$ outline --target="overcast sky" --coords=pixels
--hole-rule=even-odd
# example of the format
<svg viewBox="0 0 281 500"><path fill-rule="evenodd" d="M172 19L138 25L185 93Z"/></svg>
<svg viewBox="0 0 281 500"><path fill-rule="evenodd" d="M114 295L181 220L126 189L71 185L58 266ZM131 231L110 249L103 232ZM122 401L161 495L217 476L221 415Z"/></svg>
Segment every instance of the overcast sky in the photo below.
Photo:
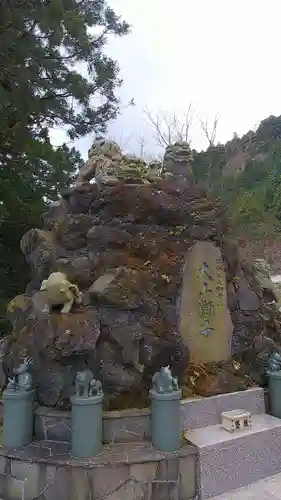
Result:
<svg viewBox="0 0 281 500"><path fill-rule="evenodd" d="M119 63L124 84L120 92L124 106L134 96L136 107L125 109L115 123L110 126L109 135L116 140L120 140L125 149L137 154L139 149L138 140L142 135L147 143L147 153L157 152L153 132L143 111L146 106L153 114L160 110L168 113L176 113L181 117L191 102L195 112L190 137L193 147L200 149L207 145L201 133L198 117L212 121L217 112L220 116L216 140L223 142L231 138L235 131L240 135L252 128L260 121L271 114L281 115L281 38L280 34L281 0L166 0L110 0L110 5L132 25L132 33L124 38L110 40L107 50ZM89 136L75 143L86 156L91 140Z"/></svg>

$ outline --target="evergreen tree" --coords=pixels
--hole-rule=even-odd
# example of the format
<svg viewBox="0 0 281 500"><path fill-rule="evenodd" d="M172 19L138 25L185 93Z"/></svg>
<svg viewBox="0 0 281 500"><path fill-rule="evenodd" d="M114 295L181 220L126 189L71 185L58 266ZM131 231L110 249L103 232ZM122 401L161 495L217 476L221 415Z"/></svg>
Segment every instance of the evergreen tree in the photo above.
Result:
<svg viewBox="0 0 281 500"><path fill-rule="evenodd" d="M109 35L123 36L128 32L128 24L120 19L104 0L1 0L0 5L0 278L1 282L0 297L0 324L3 317L3 304L16 293L22 293L26 278L26 271L19 248L20 238L24 232L40 223L40 215L44 208L44 197L50 200L55 198L60 189L69 185L75 171L81 164L81 158L78 152L65 146L56 149L51 145L49 130L54 127L66 129L71 140L92 132L99 135L105 132L108 121L116 117L119 109L119 101L115 92L121 81L118 76L119 69L117 63L104 54L104 47Z"/></svg>

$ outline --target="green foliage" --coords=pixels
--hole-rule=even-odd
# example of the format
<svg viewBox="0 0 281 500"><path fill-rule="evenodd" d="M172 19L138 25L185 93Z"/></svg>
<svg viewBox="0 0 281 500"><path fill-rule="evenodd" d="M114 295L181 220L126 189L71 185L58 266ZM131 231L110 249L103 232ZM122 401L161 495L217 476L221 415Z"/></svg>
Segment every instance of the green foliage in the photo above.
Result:
<svg viewBox="0 0 281 500"><path fill-rule="evenodd" d="M224 204L235 228L240 231L262 237L275 231L281 231L281 117L270 117L261 122L256 132L250 131L241 138L236 135L224 146L219 145L208 149L207 151L195 154L195 159L193 167L197 182L202 183L212 191ZM231 164L237 154L241 156L241 162L245 162L242 169L230 169L226 167Z"/></svg>
<svg viewBox="0 0 281 500"><path fill-rule="evenodd" d="M3 315L3 304L15 294L23 292L28 276L19 248L20 238L29 228L40 226L40 215L44 209L46 201L55 199L61 188L66 187L72 182L74 173L81 164L81 157L75 149L70 149L65 145L55 149L51 144L49 133L50 128L63 128L73 140L91 132L100 135L104 133L109 120L116 117L119 110L119 101L115 94L116 88L122 83L118 76L118 64L105 54L103 49L109 35L122 36L128 32L128 27L103 0L3 0L0 4L0 278L1 282L0 299L0 329Z"/></svg>
<svg viewBox="0 0 281 500"><path fill-rule="evenodd" d="M197 153L193 151L194 158L193 165L193 170L195 178L198 183L203 184L207 187L211 187L214 189L216 185L220 183L221 178L224 167L225 167L226 155L225 147L221 145L216 146L210 146L205 152Z"/></svg>
<svg viewBox="0 0 281 500"><path fill-rule="evenodd" d="M232 205L231 213L234 225L238 225L246 223L246 225L250 225L256 223L262 219L264 212L264 206L257 193L254 189L253 191L242 191L236 198Z"/></svg>
<svg viewBox="0 0 281 500"><path fill-rule="evenodd" d="M268 190L269 206L272 210L277 218L281 221L281 142L277 141L274 145L271 151L271 169L269 174L268 185Z"/></svg>

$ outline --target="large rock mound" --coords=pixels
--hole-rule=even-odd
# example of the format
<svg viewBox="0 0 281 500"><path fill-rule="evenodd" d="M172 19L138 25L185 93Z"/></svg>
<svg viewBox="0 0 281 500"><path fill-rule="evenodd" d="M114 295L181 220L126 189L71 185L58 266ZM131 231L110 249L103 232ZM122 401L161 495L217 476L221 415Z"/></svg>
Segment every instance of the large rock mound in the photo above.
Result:
<svg viewBox="0 0 281 500"><path fill-rule="evenodd" d="M8 308L13 327L12 336L2 344L2 355L6 376L25 355L34 357L34 372L39 404L68 409L77 371L88 368L102 381L107 405L117 405L122 398L129 405L146 402L152 374L164 365L170 365L173 373L187 386L191 384L193 391L206 395L244 388L251 384L249 374L261 373L255 364L260 351L254 341L265 333L271 337L271 350L279 343L281 317L275 305L268 306L261 289L248 269L239 262L237 246L228 237L226 220L219 204L209 199L202 188L191 184L189 175L160 178L154 168L153 175L145 175L142 164L136 177L146 179L143 183L133 181L133 166L138 161L119 158L119 149L112 147L120 163L130 163L130 184L127 183L124 167L113 168L108 158L103 162L99 146L99 157L80 173L77 185L63 193L61 199L52 205L43 217L43 229L32 229L23 237L21 247L31 270L32 277L25 294L15 297ZM232 360L225 359L215 367L210 363L211 384L202 383L202 372L197 373L194 358L189 366L190 352L180 330L180 304L183 273L187 252L199 241L208 241L221 251L227 298L227 304L233 323L232 352L238 361L233 370ZM41 283L53 272L62 271L70 282L78 286L83 295L82 304L76 304L70 313L62 314L56 309L44 313L44 293L40 291ZM98 164L100 177L97 183L91 184L88 180L96 171ZM164 170L172 172L171 147L168 153L169 167ZM273 312L264 318L263 309L269 306ZM179 143L176 148L175 166L179 155ZM179 169L187 161L181 158ZM111 182L106 168L109 163ZM195 365L194 373L187 371ZM247 370L243 363L247 356ZM204 374L209 374L207 365Z"/></svg>

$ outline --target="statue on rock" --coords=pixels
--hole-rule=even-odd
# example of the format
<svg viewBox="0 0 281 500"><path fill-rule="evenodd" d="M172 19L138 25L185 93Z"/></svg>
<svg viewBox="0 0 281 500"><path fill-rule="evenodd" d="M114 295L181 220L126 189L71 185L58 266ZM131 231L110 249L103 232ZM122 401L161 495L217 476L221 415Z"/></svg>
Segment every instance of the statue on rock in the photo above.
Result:
<svg viewBox="0 0 281 500"><path fill-rule="evenodd" d="M268 295L269 301L270 303L270 298L273 298L273 302L275 302L277 307L280 312L281 310L281 292L276 284L271 280L270 273L270 267L266 260L262 259L257 259L253 262L252 269L253 267L253 272L255 279L265 295Z"/></svg>
<svg viewBox="0 0 281 500"><path fill-rule="evenodd" d="M144 160L134 155L123 155L119 146L113 141L102 139L98 139L93 142L88 154L88 160L80 170L76 182L76 186L94 178L98 184L105 184L114 185L120 181L126 184L149 184L151 180L154 180L155 176L159 177L159 163L156 170L154 165L147 166Z"/></svg>
<svg viewBox="0 0 281 500"><path fill-rule="evenodd" d="M162 169L162 164L160 161L156 160L151 160L153 161L149 162L147 169L147 177L149 181L153 181L161 177Z"/></svg>
<svg viewBox="0 0 281 500"><path fill-rule="evenodd" d="M117 178L115 174L115 169L122 159L122 153L120 148L116 142L104 139L95 139L88 153L88 161L81 167L76 182L76 186L84 182L89 181L94 178L99 182L111 184L117 183Z"/></svg>
<svg viewBox="0 0 281 500"><path fill-rule="evenodd" d="M117 173L118 179L122 181L126 184L149 184L149 180L147 180L147 169L145 161L138 157L133 155L124 155L121 162Z"/></svg>
<svg viewBox="0 0 281 500"><path fill-rule="evenodd" d="M164 155L163 166L163 174L165 177L180 178L184 178L190 185L194 185L194 177L191 164L193 157L191 149L188 143L184 141L179 141L167 147Z"/></svg>
<svg viewBox="0 0 281 500"><path fill-rule="evenodd" d="M69 313L71 310L74 304L80 305L82 301L82 294L79 290L77 286L69 282L65 274L60 272L54 272L49 276L47 280L43 280L40 290L45 292L46 298L46 306L43 312L50 312L53 306L62 306L61 313Z"/></svg>

